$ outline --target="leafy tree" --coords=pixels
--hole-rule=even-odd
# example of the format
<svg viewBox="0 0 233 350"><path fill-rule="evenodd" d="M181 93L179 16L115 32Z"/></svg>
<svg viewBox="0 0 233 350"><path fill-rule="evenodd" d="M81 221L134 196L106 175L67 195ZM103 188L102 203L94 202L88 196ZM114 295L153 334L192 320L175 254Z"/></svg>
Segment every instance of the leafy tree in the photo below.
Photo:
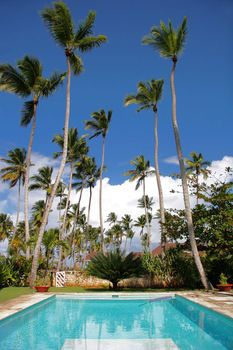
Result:
<svg viewBox="0 0 233 350"><path fill-rule="evenodd" d="M137 180L136 187L135 186L136 191L140 186L142 183L143 188L143 195L145 214L148 238L147 245L149 248L150 244L151 234L150 229L150 225L148 211L146 200L146 187L145 180L147 176L152 174L154 172L150 170L150 164L149 159L147 162L145 159L143 155L141 155L130 161L130 163L136 168L126 172L124 175L129 177L129 181L133 181Z"/></svg>
<svg viewBox="0 0 233 350"><path fill-rule="evenodd" d="M125 105L127 106L131 104L136 104L140 107L136 110L139 112L146 109L151 109L154 113L154 150L155 172L159 197L159 201L161 222L161 245L164 253L165 249L166 240L165 223L165 216L164 201L163 192L160 175L158 157L158 148L159 144L158 137L158 109L157 105L162 97L162 93L164 81L162 80L153 80L145 82L138 82L137 95L130 95L125 98Z"/></svg>
<svg viewBox="0 0 233 350"><path fill-rule="evenodd" d="M187 20L185 16L180 27L176 30L170 21L169 22L167 27L161 20L160 27L152 27L150 34L143 39L143 43L150 46L159 52L161 56L172 60L172 69L170 78L172 98L172 121L175 140L180 169L180 173L182 182L184 202L186 217L188 228L190 242L195 262L200 275L203 286L207 289L209 289L209 284L200 258L196 243L193 222L190 203L188 186L186 172L182 150L178 125L176 111L176 96L174 80L175 70L177 64L178 58L182 53L187 34Z"/></svg>
<svg viewBox="0 0 233 350"><path fill-rule="evenodd" d="M102 251L104 251L104 230L103 223L102 202L102 179L104 167L105 147L105 142L109 127L112 116L112 111L108 111L107 114L103 109L98 112L93 112L91 116L93 118L92 119L88 121L87 120L85 125L86 129L89 129L93 131L93 135L89 138L91 139L96 137L100 135L102 135L102 158L100 170L100 174L99 179L100 177L99 201L99 209L100 219L101 235L101 239Z"/></svg>
<svg viewBox="0 0 233 350"><path fill-rule="evenodd" d="M89 264L87 268L87 272L91 275L102 279L109 280L112 284L114 290L116 290L120 281L128 278L142 275L142 269L140 257L136 257L131 253L127 255L123 254L120 250L117 250L112 252L108 252L104 254L100 253L93 258Z"/></svg>
<svg viewBox="0 0 233 350"><path fill-rule="evenodd" d="M84 52L99 46L106 41L106 37L102 35L96 37L92 35L95 18L95 12L90 12L84 22L79 25L77 30L75 30L73 20L70 12L66 4L60 0L54 3L52 8L45 8L42 12L42 17L56 43L61 46L64 51L66 59L67 67L66 98L66 110L65 114L63 138L64 140L63 149L60 166L53 187L49 200L46 206L42 223L40 229L37 242L34 253L30 278L30 285L33 286L36 278L38 264L39 252L48 218L51 207L64 170L67 158L68 144L68 135L70 112L70 93L71 71L72 69L73 74L78 75L82 72L83 68L82 60L75 52L79 51Z"/></svg>
<svg viewBox="0 0 233 350"><path fill-rule="evenodd" d="M22 111L21 126L27 126L31 123L32 124L27 153L25 177L24 196L25 233L27 243L29 239L28 198L28 192L30 172L32 148L36 126L37 108L39 102L42 97L48 97L55 91L65 78L65 74L53 73L49 79L43 77L43 68L40 62L37 58L26 55L22 60L18 61L16 68L15 68L9 64L4 64L0 65L0 89L18 95L24 98L28 97L32 98L24 103ZM29 259L29 250L27 250L26 255L27 259Z"/></svg>
<svg viewBox="0 0 233 350"><path fill-rule="evenodd" d="M9 151L8 154L8 158L1 158L1 161L7 164L7 167L0 169L0 173L1 179L4 182L9 182L10 189L11 188L12 188L18 184L18 195L17 212L15 226L13 233L13 237L14 236L19 220L20 207L21 193L21 185L25 183L26 163L26 151L24 148L20 149L21 148L16 148L14 149Z"/></svg>

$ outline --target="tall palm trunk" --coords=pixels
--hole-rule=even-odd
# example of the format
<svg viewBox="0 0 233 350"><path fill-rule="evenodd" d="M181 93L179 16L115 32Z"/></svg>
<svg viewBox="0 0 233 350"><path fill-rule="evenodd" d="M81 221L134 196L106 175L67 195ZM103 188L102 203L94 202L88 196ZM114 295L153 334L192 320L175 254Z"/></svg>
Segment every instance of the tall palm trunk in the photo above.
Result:
<svg viewBox="0 0 233 350"><path fill-rule="evenodd" d="M64 141L63 148L62 157L59 169L56 178L55 182L52 188L51 194L46 205L41 225L39 231L38 237L34 252L31 271L30 280L30 287L34 286L35 281L37 273L40 249L43 237L48 218L58 186L65 167L67 157L68 139L69 118L70 116L70 84L71 76L70 61L69 54L70 53L66 52L67 60L67 74L66 97L66 109L64 127L64 133L63 137Z"/></svg>
<svg viewBox="0 0 233 350"><path fill-rule="evenodd" d="M90 186L89 189L89 200L88 209L87 222L87 226L89 225L90 217L91 204L92 198L92 186Z"/></svg>
<svg viewBox="0 0 233 350"><path fill-rule="evenodd" d="M150 246L150 226L148 214L146 199L145 182L145 176L143 179L143 197L144 201L145 213L146 220L147 232L147 245L149 249Z"/></svg>
<svg viewBox="0 0 233 350"><path fill-rule="evenodd" d="M72 188L72 184L74 165L72 161L70 164L70 173L68 191L67 198L64 212L63 216L63 220L60 235L60 240L63 240L65 235L65 231L67 214L69 205L70 197ZM59 249L59 257L57 267L57 271L59 271L61 267L62 255L63 250L62 245Z"/></svg>
<svg viewBox="0 0 233 350"><path fill-rule="evenodd" d="M182 151L176 114L176 97L174 80L174 76L176 65L176 58L173 59L173 65L170 78L172 97L172 121L174 133L177 152L180 168L180 172L182 181L184 204L185 208L185 212L188 228L189 238L193 256L195 261L196 266L200 276L203 286L207 289L209 288L207 279L199 254L196 243L194 229L193 225L192 214L190 204L189 194L187 181L183 156Z"/></svg>
<svg viewBox="0 0 233 350"><path fill-rule="evenodd" d="M24 189L24 210L25 230L26 250L26 259L28 260L30 257L30 248L28 244L29 240L30 240L29 221L29 216L28 212L29 202L28 197L29 189L28 191L29 186L30 166L31 162L31 158L32 148L34 137L36 125L36 116L38 100L34 97L34 103L33 107L34 109L33 114L31 131L30 136L27 153L26 166L25 178Z"/></svg>
<svg viewBox="0 0 233 350"><path fill-rule="evenodd" d="M159 146L158 139L158 116L157 107L154 111L154 131L155 143L154 150L155 170L156 178L159 197L160 217L161 235L161 241L162 255L164 255L166 246L166 235L165 220L165 216L164 201L163 192L160 175L159 169L158 156L158 144Z"/></svg>
<svg viewBox="0 0 233 350"><path fill-rule="evenodd" d="M100 171L100 181L99 198L99 209L100 221L100 225L101 233L100 231L101 239L101 247L103 253L105 249L104 244L104 234L103 221L102 204L102 180L104 164L105 148L105 139L103 136L102 149L102 159Z"/></svg>
<svg viewBox="0 0 233 350"><path fill-rule="evenodd" d="M14 239L17 229L17 228L19 221L20 206L21 194L21 178L19 178L18 187L18 191L17 206L17 210L16 219L15 226L13 232L12 240Z"/></svg>
<svg viewBox="0 0 233 350"><path fill-rule="evenodd" d="M199 174L197 170L196 177L197 175L196 188L196 205L200 204L199 203Z"/></svg>

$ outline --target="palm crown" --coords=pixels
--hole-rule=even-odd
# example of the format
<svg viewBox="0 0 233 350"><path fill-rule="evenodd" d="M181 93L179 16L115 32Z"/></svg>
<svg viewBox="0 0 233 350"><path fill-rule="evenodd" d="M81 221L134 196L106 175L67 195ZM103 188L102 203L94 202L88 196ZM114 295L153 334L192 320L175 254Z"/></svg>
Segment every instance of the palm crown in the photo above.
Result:
<svg viewBox="0 0 233 350"><path fill-rule="evenodd" d="M133 181L137 180L136 189L137 190L146 176L150 175L154 172L150 170L150 161L145 159L143 155L142 155L135 157L135 160L131 160L130 162L134 167L135 165L135 169L130 170L125 173L124 175L130 177L129 181Z"/></svg>
<svg viewBox="0 0 233 350"><path fill-rule="evenodd" d="M160 99L161 99L162 95L164 80L150 80L152 81L143 82L139 82L138 85L137 90L137 94L135 95L129 95L125 98L124 102L125 106L132 105L130 104L135 104L139 105L138 109L137 110L138 112L145 109L150 109L152 108L155 112L157 109L157 104Z"/></svg>
<svg viewBox="0 0 233 350"><path fill-rule="evenodd" d="M15 148L15 149L8 152L8 158L1 158L1 161L7 164L8 166L0 170L1 178L3 182L9 182L10 186L10 187L14 187L17 183L17 182L22 180L23 184L24 183L26 167L26 151L25 149Z"/></svg>
<svg viewBox="0 0 233 350"><path fill-rule="evenodd" d="M142 41L144 44L152 46L155 49L159 51L161 56L167 58L171 58L176 63L178 56L182 53L187 33L187 19L185 16L180 27L178 27L176 31L172 24L169 20L167 27L164 22L160 21L160 27L153 26L149 35L145 36Z"/></svg>
<svg viewBox="0 0 233 350"><path fill-rule="evenodd" d="M107 116L106 113L103 109L98 112L93 112L91 116L92 116L92 120L86 121L85 128L93 130L94 133L93 134L90 138L91 139L102 134L103 138L105 138L107 134L108 130L112 115L112 110L108 111Z"/></svg>
<svg viewBox="0 0 233 350"><path fill-rule="evenodd" d="M52 176L53 168L51 167L45 166L47 167L43 167L38 170L38 174L31 176L31 181L33 181L29 187L29 190L45 190L48 196L51 192L52 182Z"/></svg>
<svg viewBox="0 0 233 350"><path fill-rule="evenodd" d="M83 68L83 64L81 58L75 54L75 51L79 50L80 52L84 52L90 50L95 47L99 46L106 41L106 36L103 35L93 36L93 27L95 20L96 15L94 11L90 11L87 17L84 22L80 23L77 29L75 28L71 14L68 8L64 2L60 1L55 2L53 8L47 8L42 11L42 17L44 21L51 33L54 39L59 45L65 49L65 53L67 57L69 57L72 69L74 74L78 74L82 72Z"/></svg>
<svg viewBox="0 0 233 350"><path fill-rule="evenodd" d="M0 90L9 92L14 93L22 97L32 96L33 99L25 102L22 111L21 125L26 126L30 123L34 113L34 104L37 104L41 96L42 97L47 97L55 91L57 87L61 84L65 77L65 74L53 73L50 78L44 78L42 75L43 69L40 61L36 58L29 56L25 56L23 59L18 61L15 68L9 64L4 64L0 65Z"/></svg>
<svg viewBox="0 0 233 350"><path fill-rule="evenodd" d="M76 128L70 128L68 132L68 144L67 159L67 163L76 161L79 158L86 155L88 151L88 147L86 141L85 136L81 136L81 137L78 136L78 132ZM64 136L59 134L54 136L53 142L56 143L63 151L64 140ZM54 157L55 159L62 155L62 151L60 152L56 152L54 153Z"/></svg>

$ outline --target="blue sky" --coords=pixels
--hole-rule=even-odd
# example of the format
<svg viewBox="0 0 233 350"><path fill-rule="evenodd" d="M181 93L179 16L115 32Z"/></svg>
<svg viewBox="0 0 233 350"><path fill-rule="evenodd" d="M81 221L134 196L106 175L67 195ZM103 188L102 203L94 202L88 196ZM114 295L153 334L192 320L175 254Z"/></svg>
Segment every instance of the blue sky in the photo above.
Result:
<svg viewBox="0 0 233 350"><path fill-rule="evenodd" d="M152 0L126 0L122 1L92 0L66 0L76 21L84 19L89 9L97 10L95 34L104 34L108 36L108 43L82 56L85 64L85 73L78 77L72 78L72 98L70 126L79 128L80 134L87 132L83 129L83 121L89 118L91 113L101 108L114 110L106 147L106 165L108 170L106 174L113 185L124 181L123 173L130 167L129 161L137 155L142 154L153 162L153 114L149 111L137 113L134 106L124 108L123 99L128 93L135 92L138 80L165 78L165 89L159 108L160 166L162 174L170 174L177 170L176 166L163 162L165 158L176 155L175 147L171 123L171 100L169 82L171 62L163 59L150 48L141 45L141 38L148 33L152 25L158 25L161 19L166 22L170 19L177 26L184 16L188 16L188 36L185 50L177 66L176 79L178 115L184 153L186 156L192 151L202 152L207 160L221 159L225 155L232 155L232 135L233 123L232 112L233 90L233 43L232 39L233 5L232 0L166 0L162 1ZM1 62L14 64L26 54L34 55L40 59L44 67L44 75L50 75L54 70L65 71L65 59L61 48L56 45L43 23L39 15L40 10L51 5L52 1L40 0L1 0L1 19L0 23L1 39L0 57ZM50 157L57 147L50 142L54 134L60 133L63 125L65 106L65 85L52 97L40 103L38 113L38 122L33 150ZM0 154L5 156L8 150L17 147L27 147L29 129L20 128L20 111L23 101L12 94L0 93L0 114L1 118L0 139ZM100 160L100 139L90 141L91 154Z"/></svg>

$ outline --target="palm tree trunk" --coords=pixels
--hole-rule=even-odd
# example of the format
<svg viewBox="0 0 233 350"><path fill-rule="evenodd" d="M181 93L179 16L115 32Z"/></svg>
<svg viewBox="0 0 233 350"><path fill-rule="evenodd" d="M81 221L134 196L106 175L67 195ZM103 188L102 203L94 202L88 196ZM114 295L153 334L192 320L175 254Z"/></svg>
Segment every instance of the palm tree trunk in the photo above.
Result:
<svg viewBox="0 0 233 350"><path fill-rule="evenodd" d="M17 229L17 228L19 221L20 206L21 194L21 178L19 178L18 187L18 192L17 207L17 213L16 218L15 227L13 231L12 240L14 239Z"/></svg>
<svg viewBox="0 0 233 350"><path fill-rule="evenodd" d="M143 195L145 210L146 223L147 227L147 243L149 249L150 246L150 226L148 214L146 199L145 188L145 178L143 178Z"/></svg>
<svg viewBox="0 0 233 350"><path fill-rule="evenodd" d="M31 158L32 148L34 137L36 125L36 118L37 106L38 102L36 98L34 96L34 111L32 120L32 124L30 136L27 153L26 168L25 176L24 191L24 212L25 230L26 250L26 259L29 260L30 256L30 248L28 244L29 240L30 240L29 221L29 216L28 212L29 202L28 196L29 190L28 191L29 185L30 168L31 162Z"/></svg>
<svg viewBox="0 0 233 350"><path fill-rule="evenodd" d="M102 180L104 164L105 146L105 139L103 136L102 149L102 159L100 171L100 181L99 198L99 208L100 222L100 226L101 232L100 230L101 240L101 247L103 253L105 249L104 244L104 234L103 221L102 204Z"/></svg>
<svg viewBox="0 0 233 350"><path fill-rule="evenodd" d="M63 138L64 142L63 147L62 157L59 169L56 178L55 182L52 188L51 194L46 205L41 225L39 231L38 237L34 252L31 271L30 278L30 286L33 287L34 285L37 273L38 265L39 254L42 241L45 229L53 202L62 175L65 167L67 157L68 139L69 118L70 116L70 83L71 77L70 60L67 52L67 74L66 97L66 109L64 127L64 133Z"/></svg>
<svg viewBox="0 0 233 350"><path fill-rule="evenodd" d="M177 152L180 168L180 172L182 181L184 204L185 208L185 212L188 228L189 238L193 256L195 261L196 266L199 273L203 285L207 290L209 287L208 282L199 254L196 243L194 229L193 225L192 214L190 204L189 193L186 175L183 155L182 151L176 114L176 97L174 80L174 76L176 64L174 60L170 78L172 97L172 121L174 133Z"/></svg>
<svg viewBox="0 0 233 350"><path fill-rule="evenodd" d="M88 209L87 222L87 226L89 225L90 217L91 204L92 198L92 186L90 186L89 189L89 200Z"/></svg>
<svg viewBox="0 0 233 350"><path fill-rule="evenodd" d="M155 143L154 150L155 170L156 178L159 197L160 217L161 235L161 241L162 255L164 255L166 246L166 235L165 220L165 216L164 201L163 192L160 175L159 169L158 156L158 117L157 108L156 108L154 116L154 131Z"/></svg>
<svg viewBox="0 0 233 350"><path fill-rule="evenodd" d="M199 174L196 174L197 178L196 187L197 185L196 192L196 205L198 205L199 201Z"/></svg>
<svg viewBox="0 0 233 350"><path fill-rule="evenodd" d="M60 239L63 240L65 235L65 231L67 212L68 212L69 202L72 188L72 184L74 165L72 161L70 164L70 174L68 190L67 198L64 212L63 217L63 221L60 235ZM62 255L63 250L62 245L59 250L59 255L57 267L57 271L59 271L61 267Z"/></svg>

